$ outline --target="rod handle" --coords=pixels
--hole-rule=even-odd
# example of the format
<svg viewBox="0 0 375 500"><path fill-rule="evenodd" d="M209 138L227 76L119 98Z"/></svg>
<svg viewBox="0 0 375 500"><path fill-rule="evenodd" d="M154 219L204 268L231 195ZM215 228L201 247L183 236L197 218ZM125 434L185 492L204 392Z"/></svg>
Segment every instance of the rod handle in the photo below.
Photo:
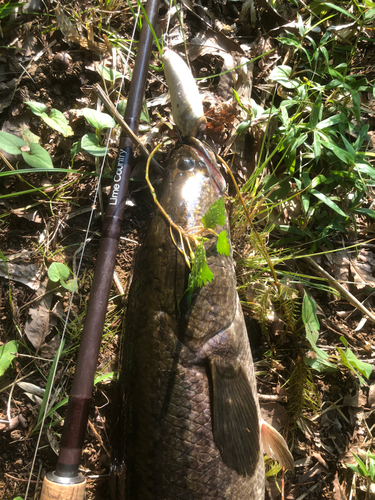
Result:
<svg viewBox="0 0 375 500"><path fill-rule="evenodd" d="M64 481L65 478L60 478L53 473L49 473L44 477L40 499L41 500L84 500L85 494L86 480L84 476L80 475L72 480L66 479L68 480Z"/></svg>

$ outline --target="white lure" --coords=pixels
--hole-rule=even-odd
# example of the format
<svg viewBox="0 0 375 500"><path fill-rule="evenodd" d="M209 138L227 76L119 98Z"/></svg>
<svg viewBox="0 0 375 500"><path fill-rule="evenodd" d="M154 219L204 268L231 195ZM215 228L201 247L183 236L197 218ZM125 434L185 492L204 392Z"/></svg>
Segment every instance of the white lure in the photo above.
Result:
<svg viewBox="0 0 375 500"><path fill-rule="evenodd" d="M206 120L203 109L202 101L194 78L189 68L182 58L176 52L166 48L163 57L164 71L170 94L171 100L173 118L176 124L182 133L183 136L194 137L200 132L204 132L206 128Z"/></svg>

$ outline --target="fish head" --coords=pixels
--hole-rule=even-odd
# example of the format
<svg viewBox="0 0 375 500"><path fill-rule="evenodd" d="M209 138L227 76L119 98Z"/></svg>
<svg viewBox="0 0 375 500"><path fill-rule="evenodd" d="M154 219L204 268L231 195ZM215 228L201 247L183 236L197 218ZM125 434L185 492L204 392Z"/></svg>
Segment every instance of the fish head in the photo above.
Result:
<svg viewBox="0 0 375 500"><path fill-rule="evenodd" d="M226 189L226 184L225 180L221 174L218 166L216 160L215 155L211 148L205 143L193 137L187 139L187 144L197 153L208 169L218 195L221 196L223 195Z"/></svg>
<svg viewBox="0 0 375 500"><path fill-rule="evenodd" d="M163 204L173 221L185 229L189 229L197 225L201 225L201 221L202 217L214 201L224 193L226 186L225 181L220 172L213 153L209 148L199 141L195 139L185 144L181 145L172 155L169 165L169 174L166 182L168 186L166 198Z"/></svg>

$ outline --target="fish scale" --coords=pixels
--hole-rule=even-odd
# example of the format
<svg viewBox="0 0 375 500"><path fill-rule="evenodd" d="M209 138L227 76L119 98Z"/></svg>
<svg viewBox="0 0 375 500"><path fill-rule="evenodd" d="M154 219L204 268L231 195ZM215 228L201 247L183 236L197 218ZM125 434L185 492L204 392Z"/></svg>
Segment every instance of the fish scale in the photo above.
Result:
<svg viewBox="0 0 375 500"><path fill-rule="evenodd" d="M157 211L144 242L137 257L129 294L123 349L123 359L120 379L123 389L123 420L126 475L125 482L120 487L127 500L162 500L245 499L260 500L264 498L264 463L260 443L260 414L252 358L243 315L236 290L236 279L232 258L217 254L215 237L205 244L208 264L214 275L214 279L194 294L190 305L181 300L187 287L188 269L183 257L172 241L168 221ZM205 159L190 146L184 145L173 155L160 203L175 223L184 228L200 225L202 217L219 195L210 168L210 159ZM199 191L194 193L195 204L182 200L183 186L199 175ZM215 231L229 230L227 219L225 225Z"/></svg>

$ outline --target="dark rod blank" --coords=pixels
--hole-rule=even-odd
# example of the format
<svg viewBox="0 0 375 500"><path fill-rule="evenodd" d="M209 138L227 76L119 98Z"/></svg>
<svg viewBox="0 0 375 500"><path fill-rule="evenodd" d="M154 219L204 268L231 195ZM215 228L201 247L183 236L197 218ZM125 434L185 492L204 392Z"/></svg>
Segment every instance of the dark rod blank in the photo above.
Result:
<svg viewBox="0 0 375 500"><path fill-rule="evenodd" d="M95 374L110 290L114 271L125 204L128 189L133 153L133 145L132 140L122 134L120 139L118 156L115 174L111 186L109 201L103 225L102 234L96 267L82 337L75 373L62 435L60 452L55 473L55 477L72 478L77 476L87 424ZM139 48L130 88L125 116L125 120L134 132L138 132L139 120L146 83L153 38L152 32L144 19L139 44ZM159 0L148 0L146 12L152 26L155 26L158 14Z"/></svg>

